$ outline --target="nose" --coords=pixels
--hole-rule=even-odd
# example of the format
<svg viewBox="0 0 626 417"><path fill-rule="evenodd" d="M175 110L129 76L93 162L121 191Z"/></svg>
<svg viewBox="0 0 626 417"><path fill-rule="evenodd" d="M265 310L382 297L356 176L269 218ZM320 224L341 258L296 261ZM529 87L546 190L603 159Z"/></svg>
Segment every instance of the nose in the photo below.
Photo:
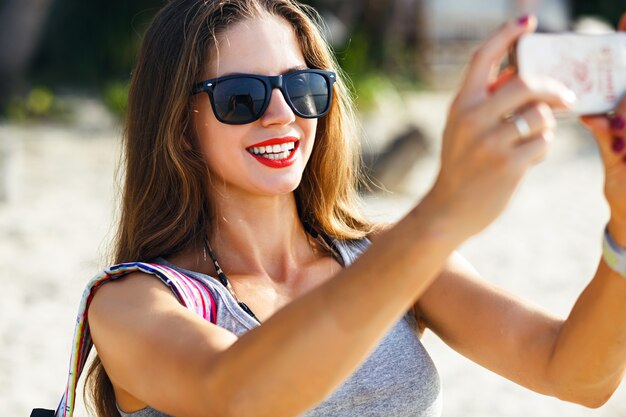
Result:
<svg viewBox="0 0 626 417"><path fill-rule="evenodd" d="M296 116L288 104L280 89L274 88L272 91L269 104L265 112L261 118L261 123L264 125L279 124L289 124L295 121Z"/></svg>

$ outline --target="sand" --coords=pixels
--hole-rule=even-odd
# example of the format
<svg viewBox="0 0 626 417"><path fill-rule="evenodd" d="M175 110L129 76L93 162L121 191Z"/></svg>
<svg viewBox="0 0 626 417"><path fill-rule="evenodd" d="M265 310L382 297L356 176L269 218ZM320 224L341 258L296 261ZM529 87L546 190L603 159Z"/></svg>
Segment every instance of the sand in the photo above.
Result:
<svg viewBox="0 0 626 417"><path fill-rule="evenodd" d="M55 408L65 385L75 314L85 282L105 264L108 241L111 235L115 208L114 170L118 156L119 129L112 124L93 122L67 126L48 123L33 125L0 125L0 137L12 143L12 196L0 206L0 416L27 416L33 406ZM483 233L464 244L460 250L489 281L531 301L556 314L566 316L578 295L593 276L600 254L600 238L608 213L602 194L602 167L592 138L571 120L563 120L552 152L548 159L530 172L505 213ZM423 340L438 367L444 389L444 417L547 416L626 416L626 389L622 386L603 408L592 410L530 392L474 364L456 353L429 332ZM407 121L417 124L432 138L432 157L419 162L402 186L403 194L367 196L368 210L377 218L389 220L401 217L424 193L436 172L437 137L441 131L449 94L431 93L412 96L406 101L408 110L402 114L391 106L386 110L404 121L387 118L387 129L369 121L366 126L370 142L379 140L383 134ZM86 415L79 399L77 417Z"/></svg>

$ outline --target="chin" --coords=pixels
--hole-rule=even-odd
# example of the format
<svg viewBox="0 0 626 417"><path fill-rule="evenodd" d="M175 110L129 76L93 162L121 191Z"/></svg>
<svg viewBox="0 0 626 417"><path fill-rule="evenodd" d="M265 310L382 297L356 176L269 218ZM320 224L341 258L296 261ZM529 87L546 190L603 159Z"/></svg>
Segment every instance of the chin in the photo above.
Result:
<svg viewBox="0 0 626 417"><path fill-rule="evenodd" d="M282 184L278 185L261 187L259 190L261 194L268 196L279 196L289 194L296 190L300 183L299 182L292 184Z"/></svg>
<svg viewBox="0 0 626 417"><path fill-rule="evenodd" d="M291 193L297 189L301 182L301 174L296 178L288 178L274 179L277 181L268 181L261 184L257 183L256 189L258 193L268 196L276 196L283 195Z"/></svg>

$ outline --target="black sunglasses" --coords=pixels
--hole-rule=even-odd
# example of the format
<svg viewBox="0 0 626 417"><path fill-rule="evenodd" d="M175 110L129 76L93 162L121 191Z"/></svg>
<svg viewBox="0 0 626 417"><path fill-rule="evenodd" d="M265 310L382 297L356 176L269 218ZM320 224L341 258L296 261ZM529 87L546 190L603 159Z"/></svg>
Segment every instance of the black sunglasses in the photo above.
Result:
<svg viewBox="0 0 626 417"><path fill-rule="evenodd" d="M332 99L332 86L336 79L336 74L330 71L314 69L304 69L277 76L265 76L250 74L239 74L226 76L203 81L195 85L192 91L193 95L204 91L208 94L215 116L220 122L228 124L245 124L258 120L265 112L269 104L272 90L278 88L289 106L296 115L303 118L319 118L328 113Z"/></svg>

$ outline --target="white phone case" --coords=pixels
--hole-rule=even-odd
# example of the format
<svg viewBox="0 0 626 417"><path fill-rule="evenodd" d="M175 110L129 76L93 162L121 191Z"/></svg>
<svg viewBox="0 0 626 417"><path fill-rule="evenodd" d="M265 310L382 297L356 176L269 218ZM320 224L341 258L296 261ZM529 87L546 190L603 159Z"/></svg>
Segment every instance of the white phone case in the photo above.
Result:
<svg viewBox="0 0 626 417"><path fill-rule="evenodd" d="M550 76L561 81L577 95L577 102L571 112L577 114L594 114L605 113L614 109L616 105L626 92L626 33L614 33L599 35L565 33L561 34L529 34L522 36L518 42L516 50L517 72L522 76L537 74Z"/></svg>

